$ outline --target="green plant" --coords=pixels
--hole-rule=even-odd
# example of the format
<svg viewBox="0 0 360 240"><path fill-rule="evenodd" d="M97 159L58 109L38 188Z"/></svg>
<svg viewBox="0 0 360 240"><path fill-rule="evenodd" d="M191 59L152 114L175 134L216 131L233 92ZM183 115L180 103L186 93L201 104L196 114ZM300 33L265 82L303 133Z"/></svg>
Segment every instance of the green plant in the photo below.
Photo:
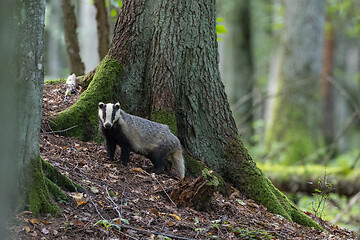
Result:
<svg viewBox="0 0 360 240"><path fill-rule="evenodd" d="M129 221L125 219L121 218L114 218L116 219L108 220L104 219L100 220L93 225L94 226L98 225L99 224L103 224L103 225L106 229L106 231L109 231L110 228L113 227L117 228L120 232L121 228L120 222L122 222L126 224L129 224Z"/></svg>
<svg viewBox="0 0 360 240"><path fill-rule="evenodd" d="M317 182L319 186L320 187L315 189L315 193L313 193L314 199L314 200L311 204L312 208L312 212L313 210L315 216L320 218L321 220L324 214L324 210L328 203L330 199L330 194L333 190L333 186L331 182L329 182L329 174L325 171L324 175L322 179L319 178L318 182Z"/></svg>

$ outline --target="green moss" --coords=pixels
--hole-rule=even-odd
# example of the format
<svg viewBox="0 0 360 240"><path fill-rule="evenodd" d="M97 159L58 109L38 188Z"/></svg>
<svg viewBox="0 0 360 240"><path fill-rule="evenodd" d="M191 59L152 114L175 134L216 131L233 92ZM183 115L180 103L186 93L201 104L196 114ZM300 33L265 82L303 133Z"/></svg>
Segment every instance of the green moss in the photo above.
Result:
<svg viewBox="0 0 360 240"><path fill-rule="evenodd" d="M64 78L60 78L62 79L51 79L44 82L44 84L49 84L53 85L60 84L58 83L64 84L66 83L66 79Z"/></svg>
<svg viewBox="0 0 360 240"><path fill-rule="evenodd" d="M83 187L78 184L72 181L67 177L61 174L54 166L47 162L43 160L42 161L42 167L46 177L53 183L66 191L70 191L74 192L83 191Z"/></svg>
<svg viewBox="0 0 360 240"><path fill-rule="evenodd" d="M43 172L41 162L40 156L30 160L29 175L31 180L28 189L28 196L29 210L36 216L42 213L49 213L54 215L60 211L59 207L52 200L49 194L49 191L46 183L46 179Z"/></svg>
<svg viewBox="0 0 360 240"><path fill-rule="evenodd" d="M78 101L68 109L59 113L56 119L51 120L51 126L53 130L61 130L73 128L63 133L68 136L74 136L84 141L87 141L93 139L100 141L100 136L98 132L98 121L97 110L98 102L114 102L118 101L118 97L116 94L120 91L122 75L123 70L118 61L105 57L99 65L98 64L97 70L88 88L81 95Z"/></svg>
<svg viewBox="0 0 360 240"><path fill-rule="evenodd" d="M202 170L207 169L207 166L201 162L192 157L186 153L185 152L183 153L186 165L186 175L190 177L197 177L202 174ZM220 192L221 194L225 195L229 194L226 188L224 179L223 178L220 174L216 172L212 172L213 177L217 179L217 186L216 190Z"/></svg>
<svg viewBox="0 0 360 240"><path fill-rule="evenodd" d="M170 129L173 134L177 135L177 124L176 117L174 111L152 111L151 114L151 120L156 122L168 125Z"/></svg>
<svg viewBox="0 0 360 240"><path fill-rule="evenodd" d="M49 179L47 178L45 178L46 185L50 195L53 200L60 201L60 200L64 201L68 201L68 198L66 194L54 183Z"/></svg>
<svg viewBox="0 0 360 240"><path fill-rule="evenodd" d="M228 177L224 180L228 180L233 183L235 187L252 199L266 207L271 213L278 214L290 220L306 226L314 227L321 230L320 226L309 218L300 210L282 193L278 190L256 165L240 141L234 141L230 143L226 149L227 166L223 175ZM242 169L237 171L233 169Z"/></svg>

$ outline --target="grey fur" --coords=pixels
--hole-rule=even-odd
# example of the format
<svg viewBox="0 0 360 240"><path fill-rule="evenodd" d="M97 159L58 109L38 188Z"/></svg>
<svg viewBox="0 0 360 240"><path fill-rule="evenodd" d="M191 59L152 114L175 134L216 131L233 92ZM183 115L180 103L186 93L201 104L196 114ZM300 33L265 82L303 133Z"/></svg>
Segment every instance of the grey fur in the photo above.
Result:
<svg viewBox="0 0 360 240"><path fill-rule="evenodd" d="M104 105L101 101L99 104L99 130L106 142L109 158L113 157L111 146L118 145L122 148L122 155L123 153L123 149L135 152L149 158L153 163L156 171L160 172L164 170L169 171L172 165L167 161L167 157L171 157L175 163L175 167L181 179L184 178L185 173L184 160L182 154L182 148L179 139L172 133L167 125L161 124L142 118L128 114L120 109L120 103L113 104L109 103ZM126 165L128 160L128 156L121 156L122 163ZM115 112L104 114L104 111L112 111L117 111Z"/></svg>

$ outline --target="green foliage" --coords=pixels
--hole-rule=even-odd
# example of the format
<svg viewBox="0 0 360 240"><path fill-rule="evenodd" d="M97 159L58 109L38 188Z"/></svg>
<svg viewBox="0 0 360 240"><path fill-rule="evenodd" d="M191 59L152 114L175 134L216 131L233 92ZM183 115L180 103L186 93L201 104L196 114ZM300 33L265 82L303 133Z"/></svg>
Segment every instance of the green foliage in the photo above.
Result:
<svg viewBox="0 0 360 240"><path fill-rule="evenodd" d="M329 182L329 177L328 179L329 174L325 172L323 178L318 180L319 188L320 189L315 189L314 198L315 199L312 203L312 209L316 217L322 218L324 214L324 210L330 199L330 194L333 190L333 186L331 182Z"/></svg>
<svg viewBox="0 0 360 240"><path fill-rule="evenodd" d="M109 8L107 7L111 6L110 14L112 22L116 22L118 13L120 9L122 6L122 1L116 0L106 0L105 3L106 7Z"/></svg>
<svg viewBox="0 0 360 240"><path fill-rule="evenodd" d="M329 198L332 201L328 204L325 204L323 212L324 212L324 220L332 222L338 214L343 214L350 200L345 196L340 196L334 193L329 194ZM360 204L354 204L349 212L343 216L337 224L337 225L354 231L360 233L360 228L359 224L355 221L360 214ZM305 195L300 198L298 205L302 210L311 212L313 211L312 206L316 199L312 196Z"/></svg>
<svg viewBox="0 0 360 240"><path fill-rule="evenodd" d="M329 0L327 3L327 13L331 22L333 27L334 26L338 29L344 29L348 37L355 38L359 37L360 29L360 5L359 1L347 0Z"/></svg>
<svg viewBox="0 0 360 240"><path fill-rule="evenodd" d="M219 34L225 34L227 32L224 25L217 24L216 27L217 36L219 36ZM217 18L216 21L217 23L222 22L225 20L222 18ZM217 41L222 41L222 39L221 38L217 38Z"/></svg>
<svg viewBox="0 0 360 240"><path fill-rule="evenodd" d="M114 228L118 229L119 233L121 231L121 227L120 223L122 222L126 224L129 224L129 221L125 219L121 218L114 218L116 219L108 220L104 219L100 220L93 225L94 226L98 225L99 224L103 224L104 228L105 226L106 231L109 231L110 228Z"/></svg>

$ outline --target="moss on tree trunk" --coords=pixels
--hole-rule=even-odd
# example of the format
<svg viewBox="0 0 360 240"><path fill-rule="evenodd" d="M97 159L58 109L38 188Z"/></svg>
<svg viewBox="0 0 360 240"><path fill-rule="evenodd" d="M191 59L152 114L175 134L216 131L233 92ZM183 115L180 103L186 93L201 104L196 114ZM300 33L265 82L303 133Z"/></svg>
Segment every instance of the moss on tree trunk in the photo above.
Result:
<svg viewBox="0 0 360 240"><path fill-rule="evenodd" d="M99 65L93 78L89 86L81 95L78 101L68 109L58 114L57 118L51 121L51 126L53 130L62 130L75 127L65 132L65 134L73 136L85 141L92 139L100 140L97 128L98 119L97 112L97 107L99 102L114 102L119 100L119 96L115 95L118 93L121 86L121 80L123 72L118 61L107 57L105 57Z"/></svg>
<svg viewBox="0 0 360 240"><path fill-rule="evenodd" d="M75 183L65 176L63 175L50 164L46 162L39 156L30 160L30 164L28 172L28 179L30 179L30 182L27 187L27 201L29 206L29 210L36 216L40 214L50 213L51 214L57 214L60 210L60 209L55 202L61 200L66 201L68 200L67 196L62 189L70 191L78 191L83 190L81 186Z"/></svg>
<svg viewBox="0 0 360 240"><path fill-rule="evenodd" d="M238 189L252 199L264 205L270 212L278 214L288 219L305 226L314 227L318 229L322 229L319 225L313 221L294 205L283 193L279 191L257 166L240 141L234 140L236 141L230 142L226 151L227 166L228 166L223 174L228 177L224 179L231 181L236 187ZM232 171L232 169L241 169L241 171Z"/></svg>

